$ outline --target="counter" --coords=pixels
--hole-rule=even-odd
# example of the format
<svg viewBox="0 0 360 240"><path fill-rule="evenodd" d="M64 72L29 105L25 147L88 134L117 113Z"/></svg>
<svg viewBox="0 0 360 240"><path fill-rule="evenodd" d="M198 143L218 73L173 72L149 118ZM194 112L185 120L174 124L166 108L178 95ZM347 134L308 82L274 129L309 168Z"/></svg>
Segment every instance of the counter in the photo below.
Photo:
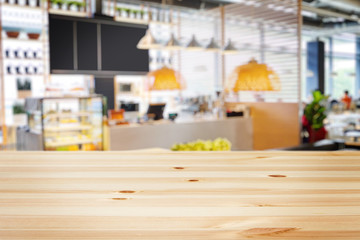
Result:
<svg viewBox="0 0 360 240"><path fill-rule="evenodd" d="M252 118L232 117L234 118L206 120L197 120L189 122L158 122L156 121L152 124L143 124L112 126L110 128L110 150L129 150L158 147L163 148L170 149L173 144L178 143L192 141L199 139L208 140L208 139L213 140L219 137L227 138L232 144L232 150L253 150L252 122Z"/></svg>
<svg viewBox="0 0 360 240"><path fill-rule="evenodd" d="M0 152L0 235L2 240L52 239L157 239L260 239L329 239L333 240L360 239L360 155L356 152L214 152L181 152L175 153L165 152L72 152L48 152L18 153Z"/></svg>

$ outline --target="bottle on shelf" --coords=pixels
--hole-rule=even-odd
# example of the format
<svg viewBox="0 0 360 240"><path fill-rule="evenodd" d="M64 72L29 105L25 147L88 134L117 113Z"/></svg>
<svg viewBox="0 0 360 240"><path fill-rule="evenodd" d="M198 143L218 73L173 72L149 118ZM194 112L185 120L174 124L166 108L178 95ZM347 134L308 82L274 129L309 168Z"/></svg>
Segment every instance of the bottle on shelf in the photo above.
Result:
<svg viewBox="0 0 360 240"><path fill-rule="evenodd" d="M25 59L29 59L31 56L30 55L31 49L28 48L27 50L24 50L23 54Z"/></svg>
<svg viewBox="0 0 360 240"><path fill-rule="evenodd" d="M21 58L21 50L19 47L15 49L14 52L14 57L18 59L19 58Z"/></svg>
<svg viewBox="0 0 360 240"><path fill-rule="evenodd" d="M7 73L9 74L13 74L13 70L12 65L8 64L10 65L7 65L6 70L7 68Z"/></svg>
<svg viewBox="0 0 360 240"><path fill-rule="evenodd" d="M11 50L9 47L5 49L5 56L6 58L10 58L11 56Z"/></svg>
<svg viewBox="0 0 360 240"><path fill-rule="evenodd" d="M31 74L32 72L31 71L31 67L30 66L32 65L29 64L24 67L25 70L25 74Z"/></svg>
<svg viewBox="0 0 360 240"><path fill-rule="evenodd" d="M17 65L16 67L15 65L15 70L16 74L20 74L19 75L23 73L22 68L22 66L21 65Z"/></svg>

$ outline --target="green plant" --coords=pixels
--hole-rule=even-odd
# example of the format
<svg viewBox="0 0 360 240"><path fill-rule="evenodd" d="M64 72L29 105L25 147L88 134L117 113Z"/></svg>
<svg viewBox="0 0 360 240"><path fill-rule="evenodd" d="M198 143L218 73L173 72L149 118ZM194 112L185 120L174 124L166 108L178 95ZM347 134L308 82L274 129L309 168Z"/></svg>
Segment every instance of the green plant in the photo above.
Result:
<svg viewBox="0 0 360 240"><path fill-rule="evenodd" d="M77 6L78 2L76 1L67 1L67 5L69 6L73 5Z"/></svg>
<svg viewBox="0 0 360 240"><path fill-rule="evenodd" d="M76 2L76 6L80 8L81 7L85 7L86 6L86 2Z"/></svg>
<svg viewBox="0 0 360 240"><path fill-rule="evenodd" d="M135 15L137 14L138 10L134 9L130 9L130 13L131 13Z"/></svg>
<svg viewBox="0 0 360 240"><path fill-rule="evenodd" d="M17 90L31 90L31 81L29 80L25 80L25 82L24 82L19 79L17 79Z"/></svg>
<svg viewBox="0 0 360 240"><path fill-rule="evenodd" d="M313 101L305 107L304 112L304 114L308 122L311 127L312 128L316 130L321 129L324 125L324 120L326 117L326 109L325 105L327 100L329 96L327 96L323 95L320 91L316 90L317 91L313 91Z"/></svg>
<svg viewBox="0 0 360 240"><path fill-rule="evenodd" d="M51 0L51 3L56 4L60 6L62 6L63 3L64 5L65 1L63 0Z"/></svg>
<svg viewBox="0 0 360 240"><path fill-rule="evenodd" d="M129 16L131 11L131 9L124 8L122 9L126 12L127 16Z"/></svg>
<svg viewBox="0 0 360 240"><path fill-rule="evenodd" d="M24 107L24 105L22 104L17 103L13 105L13 114L22 114L26 113Z"/></svg>

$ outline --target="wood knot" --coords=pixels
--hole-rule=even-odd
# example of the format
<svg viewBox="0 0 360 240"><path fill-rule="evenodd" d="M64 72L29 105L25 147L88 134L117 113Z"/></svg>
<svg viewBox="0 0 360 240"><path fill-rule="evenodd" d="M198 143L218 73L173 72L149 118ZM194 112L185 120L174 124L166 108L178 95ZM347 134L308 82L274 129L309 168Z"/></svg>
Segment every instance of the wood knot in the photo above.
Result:
<svg viewBox="0 0 360 240"><path fill-rule="evenodd" d="M272 205L268 204L259 204L256 206L261 207L272 207Z"/></svg>
<svg viewBox="0 0 360 240"><path fill-rule="evenodd" d="M189 179L188 182L198 182L200 180L196 179Z"/></svg>
<svg viewBox="0 0 360 240"><path fill-rule="evenodd" d="M124 190L120 191L117 191L117 193L135 193L135 191L131 190Z"/></svg>
<svg viewBox="0 0 360 240"><path fill-rule="evenodd" d="M179 170L183 170L185 168L183 167L173 167L174 169Z"/></svg>
<svg viewBox="0 0 360 240"><path fill-rule="evenodd" d="M283 178L288 176L285 175L267 175L270 177L278 177Z"/></svg>

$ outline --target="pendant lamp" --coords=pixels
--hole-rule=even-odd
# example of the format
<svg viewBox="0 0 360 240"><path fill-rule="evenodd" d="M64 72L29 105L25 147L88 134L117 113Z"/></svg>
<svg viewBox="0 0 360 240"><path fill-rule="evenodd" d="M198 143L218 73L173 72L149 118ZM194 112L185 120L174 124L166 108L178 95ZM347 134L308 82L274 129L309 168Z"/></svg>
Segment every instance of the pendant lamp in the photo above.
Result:
<svg viewBox="0 0 360 240"><path fill-rule="evenodd" d="M146 32L146 33L140 40L137 45L137 48L140 49L145 50L154 48L158 48L161 47L161 46L153 36L151 33L152 32L148 29Z"/></svg>
<svg viewBox="0 0 360 240"><path fill-rule="evenodd" d="M220 48L215 41L215 39L213 38L211 38L210 42L207 46L206 44L205 50L208 51L219 51L220 49Z"/></svg>
<svg viewBox="0 0 360 240"><path fill-rule="evenodd" d="M175 38L173 33L172 33L169 40L168 41L165 45L165 49L168 50L178 50L182 48L182 47L178 40Z"/></svg>
<svg viewBox="0 0 360 240"><path fill-rule="evenodd" d="M239 51L238 50L233 44L230 38L227 43L223 49L223 52L221 53L226 54L237 54Z"/></svg>
<svg viewBox="0 0 360 240"><path fill-rule="evenodd" d="M192 35L192 37L190 41L186 46L186 50L193 51L199 51L203 49L203 48L198 42L195 37L195 35Z"/></svg>
<svg viewBox="0 0 360 240"><path fill-rule="evenodd" d="M265 64L259 64L254 58L247 64L236 67L232 74L229 81L235 83L232 89L234 92L243 91L279 91L281 87L280 84L280 80L277 74L269 67Z"/></svg>
<svg viewBox="0 0 360 240"><path fill-rule="evenodd" d="M157 70L151 72L147 75L149 90L179 90L183 88L183 82L181 77L179 73L170 68L163 66L163 67Z"/></svg>

